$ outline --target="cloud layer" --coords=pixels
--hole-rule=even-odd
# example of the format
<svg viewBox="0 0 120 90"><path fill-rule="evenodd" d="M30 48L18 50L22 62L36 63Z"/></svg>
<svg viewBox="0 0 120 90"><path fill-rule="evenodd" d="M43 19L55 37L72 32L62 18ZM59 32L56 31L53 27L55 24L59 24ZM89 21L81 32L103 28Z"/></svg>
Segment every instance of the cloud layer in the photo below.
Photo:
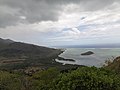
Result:
<svg viewBox="0 0 120 90"><path fill-rule="evenodd" d="M120 39L120 9L120 1L118 0L0 0L0 37L6 38L10 38L16 40L33 43L41 45L58 45L77 44L85 44L106 43L120 43L118 40Z"/></svg>

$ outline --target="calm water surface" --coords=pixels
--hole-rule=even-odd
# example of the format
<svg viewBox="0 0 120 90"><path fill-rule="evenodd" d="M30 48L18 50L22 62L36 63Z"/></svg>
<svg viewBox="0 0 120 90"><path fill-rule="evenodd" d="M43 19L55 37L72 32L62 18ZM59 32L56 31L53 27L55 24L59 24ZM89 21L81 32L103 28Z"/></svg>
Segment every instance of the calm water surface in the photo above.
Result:
<svg viewBox="0 0 120 90"><path fill-rule="evenodd" d="M76 62L69 61L65 61L56 59L56 61L64 64L73 64L82 65L91 66L95 66L99 67L103 65L106 60L111 59L114 57L114 58L118 56L120 56L120 48L108 48L110 49L104 48L103 49L97 48L93 49L95 48L67 48L64 53L60 54L59 56L64 58L67 59L74 59L75 61ZM95 53L96 54L85 56L83 56L80 54L88 51L91 51Z"/></svg>

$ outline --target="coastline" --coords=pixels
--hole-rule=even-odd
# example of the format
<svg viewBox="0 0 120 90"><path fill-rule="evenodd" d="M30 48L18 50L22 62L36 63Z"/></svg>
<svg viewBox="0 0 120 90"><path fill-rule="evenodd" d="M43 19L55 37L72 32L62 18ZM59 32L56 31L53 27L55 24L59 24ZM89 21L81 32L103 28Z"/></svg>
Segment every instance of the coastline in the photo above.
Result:
<svg viewBox="0 0 120 90"><path fill-rule="evenodd" d="M66 49L60 49L61 51L62 52L58 55L56 59L60 60L69 61L75 62L75 60L73 59L66 59L62 57L58 56L63 53L64 53Z"/></svg>

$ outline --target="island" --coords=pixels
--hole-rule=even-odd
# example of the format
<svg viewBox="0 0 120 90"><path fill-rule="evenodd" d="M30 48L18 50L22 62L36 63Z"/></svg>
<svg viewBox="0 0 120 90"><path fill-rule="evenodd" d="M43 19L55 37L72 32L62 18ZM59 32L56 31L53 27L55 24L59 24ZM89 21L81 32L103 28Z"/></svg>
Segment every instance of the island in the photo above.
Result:
<svg viewBox="0 0 120 90"><path fill-rule="evenodd" d="M84 53L81 53L81 55L91 55L95 53L91 51L88 51Z"/></svg>
<svg viewBox="0 0 120 90"><path fill-rule="evenodd" d="M66 59L62 57L58 56L57 59L59 60L70 61L75 62L75 60L71 59Z"/></svg>

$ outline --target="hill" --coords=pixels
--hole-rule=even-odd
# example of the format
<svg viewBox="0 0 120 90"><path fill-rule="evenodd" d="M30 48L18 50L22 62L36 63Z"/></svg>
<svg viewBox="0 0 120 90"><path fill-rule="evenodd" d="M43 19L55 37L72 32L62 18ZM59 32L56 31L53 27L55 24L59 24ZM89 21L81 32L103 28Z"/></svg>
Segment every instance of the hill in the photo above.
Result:
<svg viewBox="0 0 120 90"><path fill-rule="evenodd" d="M0 38L0 48L2 48L7 45L14 42L15 41L13 41L9 39L4 39Z"/></svg>
<svg viewBox="0 0 120 90"><path fill-rule="evenodd" d="M62 50L58 49L51 48L40 46L35 45L31 44L24 43L20 42L16 42L9 39L1 39L0 37L0 69L11 70L16 70L20 69L19 70L28 68L33 71L34 71L51 67L55 67L64 68L66 69L66 67L70 67L73 65L67 65L63 66L62 64L55 62L55 60L58 56L59 54L63 52ZM34 68L36 70L33 70L33 66ZM27 73L29 71L28 69Z"/></svg>
<svg viewBox="0 0 120 90"><path fill-rule="evenodd" d="M8 44L15 42L9 39L4 39L0 38L0 43L7 44Z"/></svg>
<svg viewBox="0 0 120 90"><path fill-rule="evenodd" d="M110 60L108 64L105 68L109 69L118 73L120 73L120 56L118 57L117 57L112 61L114 62L110 62Z"/></svg>

